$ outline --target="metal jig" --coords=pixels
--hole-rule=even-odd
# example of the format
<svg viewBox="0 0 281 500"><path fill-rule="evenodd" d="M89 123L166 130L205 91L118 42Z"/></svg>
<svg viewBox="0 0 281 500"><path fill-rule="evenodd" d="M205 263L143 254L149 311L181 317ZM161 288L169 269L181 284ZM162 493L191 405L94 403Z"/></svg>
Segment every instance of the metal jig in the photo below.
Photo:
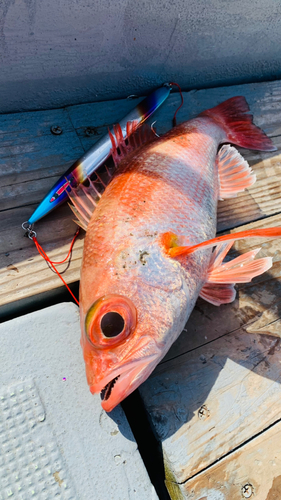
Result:
<svg viewBox="0 0 281 500"><path fill-rule="evenodd" d="M101 166L111 153L111 140L109 134L106 134L88 151L69 168L59 179L40 204L27 222L30 225L32 225L66 200L68 196L66 190L68 183L73 187L77 187L81 183L82 183L95 172L98 167ZM171 85L168 82L156 90L149 95L132 110L119 122L121 127L124 139L126 139L127 122L134 122L139 126L153 114L169 95L171 90ZM114 136L114 130L110 131Z"/></svg>

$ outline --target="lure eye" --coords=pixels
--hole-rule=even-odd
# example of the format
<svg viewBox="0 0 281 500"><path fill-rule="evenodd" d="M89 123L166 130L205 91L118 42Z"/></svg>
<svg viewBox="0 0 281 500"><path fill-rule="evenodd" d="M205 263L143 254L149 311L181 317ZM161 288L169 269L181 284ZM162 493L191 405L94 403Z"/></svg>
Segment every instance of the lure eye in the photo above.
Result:
<svg viewBox="0 0 281 500"><path fill-rule="evenodd" d="M85 320L85 332L88 339L96 348L101 349L112 346L116 346L124 342L129 335L135 330L137 318L136 308L135 307L131 300L124 296L112 294L102 297L95 302L87 312Z"/></svg>

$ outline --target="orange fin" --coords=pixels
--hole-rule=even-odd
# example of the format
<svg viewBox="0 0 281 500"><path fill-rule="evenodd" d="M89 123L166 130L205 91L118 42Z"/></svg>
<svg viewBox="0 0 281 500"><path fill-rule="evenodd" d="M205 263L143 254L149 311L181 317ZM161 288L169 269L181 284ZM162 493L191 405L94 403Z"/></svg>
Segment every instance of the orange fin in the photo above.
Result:
<svg viewBox="0 0 281 500"><path fill-rule="evenodd" d="M86 231L90 219L103 192L111 180L112 175L107 167L100 167L95 173L96 178L93 182L88 178L89 184L88 188L81 183L77 188L71 187L69 183L66 189L68 195L73 205L69 204L71 209L77 218L76 223ZM111 154L112 154L115 166L114 172L123 158L139 147L152 139L155 139L155 134L149 126L143 126L136 129L138 125L138 121L128 121L126 127L126 140L123 136L121 126L118 124L113 126L115 137L110 130L108 131L112 144ZM105 179L104 173L107 174Z"/></svg>
<svg viewBox="0 0 281 500"><path fill-rule="evenodd" d="M89 186L87 187L82 184L79 185L78 188L71 187L69 183L67 189L67 193L73 205L69 204L71 209L77 218L76 223L86 231L89 221L106 186L111 180L111 175L108 169L106 169L108 176L107 184L106 184L96 172L97 180L93 181L88 178Z"/></svg>
<svg viewBox="0 0 281 500"><path fill-rule="evenodd" d="M216 238L211 239L192 246L176 246L177 237L171 233L165 233L162 237L162 244L164 245L165 249L169 256L175 258L179 256L186 256L191 254L200 249L205 248L217 246L219 244L227 241L232 242L242 239L246 238L255 237L261 237L276 238L281 237L281 227L271 227L273 228L257 229L252 229L239 232L216 237ZM172 235L174 244L169 246L170 241L168 235Z"/></svg>
<svg viewBox="0 0 281 500"><path fill-rule="evenodd" d="M236 291L233 284L212 284L206 283L202 288L199 296L208 302L216 306L233 302L236 296Z"/></svg>
<svg viewBox="0 0 281 500"><path fill-rule="evenodd" d="M222 263L223 259L230 249L233 243L223 243L218 245L213 253L209 268L207 282L210 283L229 284L234 283L246 283L250 281L255 277L267 271L272 265L272 258L270 257L262 258L254 260L256 255L260 250L260 248L255 249L239 256L228 262Z"/></svg>
<svg viewBox="0 0 281 500"><path fill-rule="evenodd" d="M256 180L256 176L253 172L248 163L235 148L229 145L224 145L218 153L217 158L218 171L219 175L220 191L219 195L222 200L228 198L236 197L238 193L244 191L244 189L248 188L254 184Z"/></svg>
<svg viewBox="0 0 281 500"><path fill-rule="evenodd" d="M233 243L222 243L217 246L212 256L207 277L207 281L201 290L200 297L213 304L218 305L232 302L235 298L236 293L234 287L234 283L245 283L249 282L255 277L267 271L272 265L272 258L268 257L254 260L260 248L248 252L226 263L222 263L223 259L230 249Z"/></svg>
<svg viewBox="0 0 281 500"><path fill-rule="evenodd" d="M137 128L138 122L128 122L127 124L126 139L124 139L121 127L119 124L113 126L115 136L108 130L112 145L111 152L114 162L116 168L122 160L128 155L137 149L141 146L152 140L156 138L155 134L149 125L145 124Z"/></svg>
<svg viewBox="0 0 281 500"><path fill-rule="evenodd" d="M236 96L225 101L217 106L203 112L198 116L207 116L213 120L223 128L226 134L226 141L237 145L246 148L263 151L276 151L276 148L269 137L258 127L253 124L253 118L251 114L249 114L249 107L246 100L243 96Z"/></svg>

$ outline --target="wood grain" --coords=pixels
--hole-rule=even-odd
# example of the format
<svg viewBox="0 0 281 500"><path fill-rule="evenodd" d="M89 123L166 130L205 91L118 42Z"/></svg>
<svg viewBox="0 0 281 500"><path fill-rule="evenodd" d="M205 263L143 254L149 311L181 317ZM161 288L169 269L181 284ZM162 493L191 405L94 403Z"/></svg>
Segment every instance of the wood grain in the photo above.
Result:
<svg viewBox="0 0 281 500"><path fill-rule="evenodd" d="M23 216L27 219L32 212L34 205L25 210L18 208L0 213L0 222L2 230L3 243L1 247L0 289L1 305L27 297L61 286L61 280L49 268L38 252L32 240L24 236L21 224ZM55 261L61 261L67 255L72 238L76 231L77 225L73 222L70 208L66 205L59 208L55 213L48 217L40 227L40 236L37 237L50 258ZM84 232L82 230L80 235L76 241L72 253L71 265L65 274L69 283L79 280L83 245ZM56 267L61 272L67 267L63 264ZM20 248L15 247L15 239L20 244ZM11 224L14 224L14 232L11 232Z"/></svg>
<svg viewBox="0 0 281 500"><path fill-rule="evenodd" d="M267 430L257 437L202 473L180 485L167 480L166 484L170 493L172 500L192 499L193 500L240 500L244 498L252 498L256 500L279 500L281 497L281 451L280 447L281 433L281 423L279 422ZM246 491L249 496L245 497Z"/></svg>
<svg viewBox="0 0 281 500"><path fill-rule="evenodd" d="M159 365L150 377L139 389L157 437L162 445L166 474L166 479L178 483L182 483L229 453L234 449L261 432L280 418L281 375L280 354L281 356L280 338L246 333L241 328L204 346Z"/></svg>

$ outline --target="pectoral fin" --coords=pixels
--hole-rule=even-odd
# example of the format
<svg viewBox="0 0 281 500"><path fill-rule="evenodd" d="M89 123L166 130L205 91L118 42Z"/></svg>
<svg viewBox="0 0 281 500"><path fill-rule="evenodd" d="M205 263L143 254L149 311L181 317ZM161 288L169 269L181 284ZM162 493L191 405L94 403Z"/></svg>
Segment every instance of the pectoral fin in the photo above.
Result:
<svg viewBox="0 0 281 500"><path fill-rule="evenodd" d="M272 265L272 258L270 257L254 260L260 248L248 252L226 263L221 263L234 242L230 243L222 243L218 245L213 253L211 261L209 266L206 283L201 290L200 297L215 305L219 305L232 302L235 298L236 292L234 288L234 283L244 283L249 282L255 277L267 271Z"/></svg>
<svg viewBox="0 0 281 500"><path fill-rule="evenodd" d="M166 252L170 257L175 258L189 255L201 249L211 247L217 247L212 255L205 284L201 290L200 296L209 302L215 305L225 304L233 301L236 294L234 287L234 283L245 283L250 281L255 277L267 271L272 265L272 258L268 257L255 260L254 259L260 248L251 251L237 257L231 261L223 263L223 260L233 244L236 240L253 237L258 237L276 238L281 237L281 227L273 227L275 228L254 229L221 236L201 243L193 246L180 246L179 243L182 237L178 238L174 233L166 233L162 235L161 240L163 246Z"/></svg>

